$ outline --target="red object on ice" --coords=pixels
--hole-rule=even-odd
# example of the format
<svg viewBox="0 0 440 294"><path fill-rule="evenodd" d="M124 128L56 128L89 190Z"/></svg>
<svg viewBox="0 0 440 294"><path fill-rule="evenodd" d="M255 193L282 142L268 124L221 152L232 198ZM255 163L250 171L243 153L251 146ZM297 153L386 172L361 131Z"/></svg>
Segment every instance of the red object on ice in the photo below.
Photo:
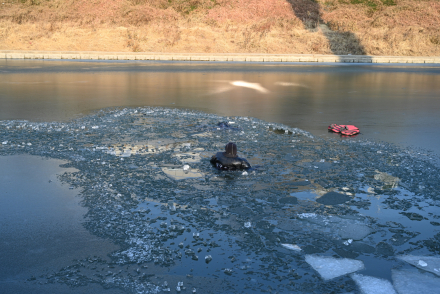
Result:
<svg viewBox="0 0 440 294"><path fill-rule="evenodd" d="M360 133L360 129L353 125L342 125L332 124L327 128L331 131L336 133L340 133L343 135L348 136L352 136Z"/></svg>

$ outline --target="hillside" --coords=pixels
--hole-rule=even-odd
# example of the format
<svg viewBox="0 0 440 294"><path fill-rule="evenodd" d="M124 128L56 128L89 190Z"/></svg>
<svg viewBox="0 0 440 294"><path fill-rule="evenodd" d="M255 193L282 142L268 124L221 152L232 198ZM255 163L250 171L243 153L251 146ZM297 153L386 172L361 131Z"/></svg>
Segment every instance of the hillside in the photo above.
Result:
<svg viewBox="0 0 440 294"><path fill-rule="evenodd" d="M304 54L352 54L418 56L440 56L440 1L436 0L228 0L2 0L0 6L0 50L73 50L149 52L281 53Z"/></svg>

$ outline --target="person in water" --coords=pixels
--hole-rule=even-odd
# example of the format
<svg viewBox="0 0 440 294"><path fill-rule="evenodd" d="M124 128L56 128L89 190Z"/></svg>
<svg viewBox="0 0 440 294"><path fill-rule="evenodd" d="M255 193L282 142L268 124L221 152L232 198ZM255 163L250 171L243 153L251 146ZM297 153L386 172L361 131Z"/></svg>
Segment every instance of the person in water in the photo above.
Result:
<svg viewBox="0 0 440 294"><path fill-rule="evenodd" d="M232 170L249 169L251 166L246 159L237 156L237 147L235 143L229 142L225 147L225 152L218 152L214 155L212 157L210 161L212 165L221 170Z"/></svg>

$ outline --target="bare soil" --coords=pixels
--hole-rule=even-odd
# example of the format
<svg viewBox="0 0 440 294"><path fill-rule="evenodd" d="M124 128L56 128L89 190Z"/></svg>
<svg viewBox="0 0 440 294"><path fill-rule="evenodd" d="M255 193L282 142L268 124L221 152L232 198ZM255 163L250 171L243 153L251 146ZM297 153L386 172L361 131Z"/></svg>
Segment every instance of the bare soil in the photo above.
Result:
<svg viewBox="0 0 440 294"><path fill-rule="evenodd" d="M440 56L440 2L436 0L228 0L0 0L0 50L43 50L147 52L277 53L306 54L348 54L414 56Z"/></svg>

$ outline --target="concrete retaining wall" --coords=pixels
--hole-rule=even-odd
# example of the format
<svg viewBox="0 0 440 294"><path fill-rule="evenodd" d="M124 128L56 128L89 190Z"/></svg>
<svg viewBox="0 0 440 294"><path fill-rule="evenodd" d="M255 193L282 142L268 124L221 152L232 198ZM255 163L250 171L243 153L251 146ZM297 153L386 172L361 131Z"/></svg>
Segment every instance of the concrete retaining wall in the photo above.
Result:
<svg viewBox="0 0 440 294"><path fill-rule="evenodd" d="M74 59L89 60L150 60L167 61L171 60L176 61L226 61L249 62L331 62L354 63L418 63L422 64L427 63L440 63L440 56L429 57L379 56L351 55L331 55L309 54L241 54L227 53L223 54L215 53L155 53L141 52L137 53L129 52L85 52L39 51L26 51L0 50L0 59L66 59L70 60Z"/></svg>

